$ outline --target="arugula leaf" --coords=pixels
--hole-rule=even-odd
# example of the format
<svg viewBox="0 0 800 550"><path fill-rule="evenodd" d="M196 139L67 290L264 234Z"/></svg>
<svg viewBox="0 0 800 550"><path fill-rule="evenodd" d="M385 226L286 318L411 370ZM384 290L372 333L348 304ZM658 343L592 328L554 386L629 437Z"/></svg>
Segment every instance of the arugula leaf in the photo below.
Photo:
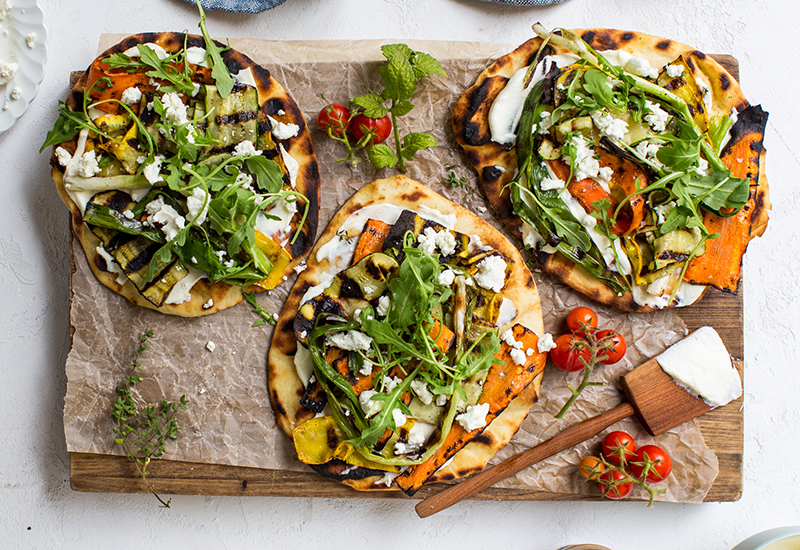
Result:
<svg viewBox="0 0 800 550"><path fill-rule="evenodd" d="M261 306L260 306L256 300L256 292L242 292L243 298L252 306L254 313L263 317L250 326L253 327L260 326L266 323L273 325L276 325L276 321L273 315L268 312Z"/></svg>
<svg viewBox="0 0 800 550"><path fill-rule="evenodd" d="M664 165L670 167L673 171L680 172L688 170L691 167L697 165L700 157L700 140L687 140L675 139L669 144L661 147L656 154L656 158Z"/></svg>
<svg viewBox="0 0 800 550"><path fill-rule="evenodd" d="M684 187L686 193L696 197L699 202L708 210L722 217L732 215L744 206L749 197L749 179L733 177L730 172L724 172L718 171L701 178L686 178L680 181L678 185Z"/></svg>
<svg viewBox="0 0 800 550"><path fill-rule="evenodd" d="M229 48L222 49L217 46L207 30L205 13L199 1L197 3L201 18L199 25L205 44L207 56L207 60L211 66L211 73L217 87L217 89L222 98L227 98L234 86L234 80L229 70L222 59L221 53Z"/></svg>
<svg viewBox="0 0 800 550"><path fill-rule="evenodd" d="M83 129L95 130L96 128L87 116L82 112L74 111L62 101L59 101L59 116L54 125L53 129L48 132L44 142L40 148L39 154L47 147L57 145L72 139Z"/></svg>
<svg viewBox="0 0 800 550"><path fill-rule="evenodd" d="M283 188L283 173L279 165L273 160L261 155L256 156L246 157L244 163L248 171L254 178L257 188L268 193L277 193Z"/></svg>

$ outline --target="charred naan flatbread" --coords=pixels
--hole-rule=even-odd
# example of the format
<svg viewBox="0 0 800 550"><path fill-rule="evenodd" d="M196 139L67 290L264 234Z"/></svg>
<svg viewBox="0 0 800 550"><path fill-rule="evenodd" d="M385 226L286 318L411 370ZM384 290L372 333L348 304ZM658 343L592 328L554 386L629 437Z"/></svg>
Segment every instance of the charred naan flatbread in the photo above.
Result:
<svg viewBox="0 0 800 550"><path fill-rule="evenodd" d="M704 131L703 140L713 146L719 142L709 137L727 122L734 122L717 156L732 175L749 181L739 188L747 200L737 214L729 218L726 209L714 212L701 205L707 234L721 233L719 238L704 240L705 253L690 246L667 248L672 257L656 263L654 255L665 252L652 242L662 234L651 231L665 222L664 209L676 204L676 195L632 194L659 179L663 153L655 152L669 143L656 136L677 126L678 113L665 102L646 96L655 107L641 103L636 116L630 102L620 114L601 107L594 100L608 94L593 84L601 80L618 96L623 93L622 78L603 78L594 73L587 89L585 72L573 71L575 59L548 63L540 102L547 117L533 121L532 149L546 161L540 180L548 178L550 198L559 202L546 206L569 211L563 218L579 231L588 224L601 226L589 205L605 197L612 206L608 214L628 215L628 226L614 231L625 246L613 251L606 242L604 259L595 238L582 248L571 241L569 248L558 248L569 229L547 225L548 233L542 234L521 219L519 201L513 205L510 182L518 180L517 138L493 137L490 122L492 107L516 75L518 83L528 65L569 52L551 42L541 51L543 40L535 37L488 66L456 102L453 114L453 129L492 206L509 231L531 249L544 270L594 300L634 312L689 304L700 298L706 285L736 293L740 279L742 257L749 241L765 231L770 205L764 167L763 135L768 115L758 106L750 106L735 78L710 56L672 40L626 31L598 29L573 31L587 44L620 65L668 91L685 99L692 117ZM574 135L582 134L600 168L594 175L579 181L580 167L561 148L565 138L574 146ZM691 178L715 177L702 154L689 169ZM569 93L578 100L589 97L583 110L562 108L554 121L551 115L556 105L563 105ZM559 179L569 192L563 203L556 194ZM626 122L624 132L612 124L616 118ZM623 278L626 268L623 254L634 266ZM612 170L614 175L604 181L602 169ZM658 126L658 118L665 116L666 130ZM633 102L637 95L626 96Z"/></svg>
<svg viewBox="0 0 800 550"><path fill-rule="evenodd" d="M73 86L53 133L64 136L64 142L55 142L51 159L52 175L61 198L70 209L73 229L83 248L92 271L104 285L138 305L174 315L190 317L213 313L241 302L243 291L260 291L280 284L312 246L319 215L319 171L307 127L299 106L268 70L241 53L215 42L222 51L217 70L223 67L233 78L232 90L226 94L212 73L213 59L202 36L163 32L132 35L101 54ZM72 134L62 134L79 120Z"/></svg>
<svg viewBox="0 0 800 550"><path fill-rule="evenodd" d="M341 207L319 239L280 313L268 358L269 395L279 425L294 441L298 454L318 472L360 490L399 488L412 495L423 483L458 478L481 470L498 449L506 445L538 398L547 354L538 352L538 337L543 334L541 309L535 283L517 249L487 222L408 177L395 176L365 185ZM479 285L471 287L483 296L473 311L473 320L485 330L504 337L502 360L482 374L481 391L470 399L477 405L486 400L486 422L467 431L457 419L446 432L444 414L429 422L428 440L419 449L413 449L410 432L423 420L415 414L419 389L399 394L411 401L397 407L406 413L401 427L392 422L380 449L365 459L351 443L333 417L330 395L315 386L321 373L314 365L309 349L313 343L329 342L322 337L314 341L314 330L328 314L340 319L361 320L361 330L370 335L369 321L391 319L394 304L403 293L391 292L376 273L393 270L392 257L405 264L397 249L428 241L441 269L462 273L464 284L487 257L502 258L506 276L491 293ZM376 368L367 374L356 368L353 341L358 334L348 343L335 343L327 348L326 363L340 372L356 392L381 390L383 372ZM401 473L389 462L418 458L428 444L441 435L444 442L421 463L413 463ZM447 304L443 306L442 321L458 342L457 313ZM452 355L459 344L437 337L437 346ZM390 370L389 374L405 381L410 374ZM349 411L339 418L347 424L356 412ZM519 349L516 362L508 358L509 349ZM487 304L506 302L501 313ZM496 323L475 317L479 309ZM456 288L460 283L444 277L445 283ZM363 356L372 357L367 343ZM441 237L439 249L430 243ZM352 349L342 353L338 345Z"/></svg>

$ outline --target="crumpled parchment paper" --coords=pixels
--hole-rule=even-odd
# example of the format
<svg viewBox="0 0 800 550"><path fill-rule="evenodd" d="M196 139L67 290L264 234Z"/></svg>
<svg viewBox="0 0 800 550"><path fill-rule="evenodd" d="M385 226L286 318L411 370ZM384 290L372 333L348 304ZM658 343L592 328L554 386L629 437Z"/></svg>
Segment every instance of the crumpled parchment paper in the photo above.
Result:
<svg viewBox="0 0 800 550"><path fill-rule="evenodd" d="M149 329L155 336L141 359L143 380L136 388L151 402L188 396L190 409L177 415L181 428L177 441L168 443L165 459L274 469L301 470L307 468L295 459L290 440L275 424L267 393L266 362L272 326L251 327L258 319L247 302L207 317L183 319L136 307L99 284L91 272L79 244L73 238L71 293L72 347L65 365L68 379L64 418L67 447L70 452L122 454L114 442L110 412L116 397L115 388L131 371L139 334ZM339 206L363 184L393 172L375 170L365 161L356 168L334 161L345 155L343 148L316 129L316 115L327 101L346 103L350 97L379 89L380 41L288 42L243 39L230 41L232 45L269 69L297 100L309 122L322 177L320 233ZM578 385L581 373L566 373L547 367L540 399L510 444L493 459L495 463L555 435L563 428L614 407L624 397L615 382L626 371L657 354L686 334L685 325L673 311L628 315L598 306L544 274L534 273L542 301L545 330L559 335L568 310L578 305L589 305L599 312L601 326L618 330L628 339L628 354L619 364L595 369L592 380L606 382L604 387L589 387L561 422L553 418L569 395L566 384ZM401 132L424 131L433 134L440 146L417 154L406 173L501 228L477 187L475 176L455 142L451 128L451 105L493 58L512 50L513 46L464 42L406 42L411 48L435 55L450 78L430 77L421 82L413 99L415 110L400 120ZM717 457L705 444L694 420L654 439L672 454L674 470L658 500L701 502L718 473ZM576 465L582 456L599 453L597 437L530 468L499 484L505 487L524 487L560 494L598 494L596 488L578 475ZM258 302L269 312L279 312L295 275L281 288L259 295ZM627 430L642 445L653 441L634 419L627 419L610 428ZM99 52L119 41L122 35L102 35ZM444 182L450 171L467 182L454 187ZM644 491L631 496L645 498Z"/></svg>

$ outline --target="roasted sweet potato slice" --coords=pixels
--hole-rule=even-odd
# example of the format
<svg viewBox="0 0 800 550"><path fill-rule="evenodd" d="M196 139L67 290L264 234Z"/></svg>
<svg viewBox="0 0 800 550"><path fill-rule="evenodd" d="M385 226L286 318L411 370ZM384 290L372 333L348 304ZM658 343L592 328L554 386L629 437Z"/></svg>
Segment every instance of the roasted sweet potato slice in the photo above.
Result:
<svg viewBox="0 0 800 550"><path fill-rule="evenodd" d="M379 220L369 219L366 224L362 233L359 238L351 264L352 266L369 254L382 251L383 244L392 226Z"/></svg>
<svg viewBox="0 0 800 550"><path fill-rule="evenodd" d="M514 398L538 376L543 372L547 355L537 351L538 338L536 333L518 324L513 327L514 338L523 344L523 349L533 349L534 353L526 358L524 364L518 365L511 356L513 347L504 342L500 351L495 357L502 362L491 367L484 384L484 388L478 403L489 403L489 411L486 418L487 425L504 410ZM441 446L436 453L423 463L409 468L396 478L397 485L408 495L412 495L445 463L483 430L481 427L468 433L459 423L454 423Z"/></svg>
<svg viewBox="0 0 800 550"><path fill-rule="evenodd" d="M734 176L750 179L750 195L747 203L735 216L723 218L710 213L704 214L704 223L710 233L720 233L719 238L707 240L705 253L691 261L683 279L691 283L710 285L727 292L737 292L740 278L742 259L749 241L756 235L752 229L754 223L761 222L760 218L766 215L767 204L764 190L759 186L760 168L760 160L763 150L763 137L768 115L758 106L751 106L741 112L736 123L731 130L731 139L719 157L730 168Z"/></svg>

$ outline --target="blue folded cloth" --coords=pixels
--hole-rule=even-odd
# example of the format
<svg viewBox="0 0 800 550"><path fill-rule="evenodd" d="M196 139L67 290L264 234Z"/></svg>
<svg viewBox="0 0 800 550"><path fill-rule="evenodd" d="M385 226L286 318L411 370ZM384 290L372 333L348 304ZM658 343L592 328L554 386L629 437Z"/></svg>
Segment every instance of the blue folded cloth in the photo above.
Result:
<svg viewBox="0 0 800 550"><path fill-rule="evenodd" d="M480 0L485 2L514 5L537 6L543 6L547 5L558 4L568 0Z"/></svg>
<svg viewBox="0 0 800 550"><path fill-rule="evenodd" d="M218 9L227 11L253 13L257 13L278 6L287 0L201 0L202 7L207 10ZM196 0L186 0L194 5Z"/></svg>

